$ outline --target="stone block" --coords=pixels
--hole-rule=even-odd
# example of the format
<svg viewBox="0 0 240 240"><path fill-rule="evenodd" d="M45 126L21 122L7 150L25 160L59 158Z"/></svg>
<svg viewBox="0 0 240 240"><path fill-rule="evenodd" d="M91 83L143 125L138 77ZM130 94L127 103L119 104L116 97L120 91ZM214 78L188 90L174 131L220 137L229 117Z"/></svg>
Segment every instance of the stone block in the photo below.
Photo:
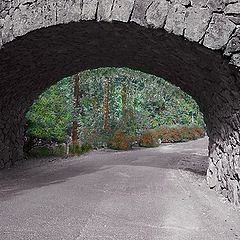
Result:
<svg viewBox="0 0 240 240"><path fill-rule="evenodd" d="M130 21L131 14L133 10L134 2L134 0L115 0L114 3L112 11L111 19L115 21L127 22Z"/></svg>
<svg viewBox="0 0 240 240"><path fill-rule="evenodd" d="M186 18L186 24L185 28L186 28L184 35L188 40L199 42L203 37L204 36L208 26L211 19L212 13L208 8L197 7L195 8L191 8L187 9Z"/></svg>
<svg viewBox="0 0 240 240"><path fill-rule="evenodd" d="M144 1L140 0L136 0L134 4L134 7L132 16L130 21L134 22L142 26L146 26L147 25L146 20L146 14L147 10L153 3L153 1L151 0L146 0Z"/></svg>
<svg viewBox="0 0 240 240"><path fill-rule="evenodd" d="M225 55L229 56L240 51L240 28L237 28L233 35L228 43L224 53Z"/></svg>
<svg viewBox="0 0 240 240"><path fill-rule="evenodd" d="M204 39L203 45L211 49L216 50L222 49L225 47L229 40L231 35L235 29L236 25L230 21L227 17L221 14L216 14L215 12L208 28Z"/></svg>
<svg viewBox="0 0 240 240"><path fill-rule="evenodd" d="M146 20L147 24L154 28L163 28L166 21L169 10L170 4L165 0L161 0L153 2L146 12Z"/></svg>
<svg viewBox="0 0 240 240"><path fill-rule="evenodd" d="M169 11L164 29L169 32L178 35L183 35L186 24L185 23L186 14L187 10L186 7L180 4L176 4L172 6L171 7Z"/></svg>
<svg viewBox="0 0 240 240"><path fill-rule="evenodd" d="M82 15L82 20L95 20L97 8L98 2L97 0L83 0Z"/></svg>
<svg viewBox="0 0 240 240"><path fill-rule="evenodd" d="M110 21L112 13L112 9L114 1L115 0L103 0L99 2L98 10L97 15L97 20L100 21Z"/></svg>

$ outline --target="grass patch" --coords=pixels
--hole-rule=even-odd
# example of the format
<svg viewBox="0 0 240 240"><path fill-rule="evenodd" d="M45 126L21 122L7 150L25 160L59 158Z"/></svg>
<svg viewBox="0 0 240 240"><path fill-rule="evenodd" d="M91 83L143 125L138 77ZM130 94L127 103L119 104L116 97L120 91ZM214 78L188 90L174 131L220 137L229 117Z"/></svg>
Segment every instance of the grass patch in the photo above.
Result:
<svg viewBox="0 0 240 240"><path fill-rule="evenodd" d="M52 147L44 146L37 146L30 150L29 155L31 157L35 157L39 158L46 157L59 157L63 156L65 151L63 146Z"/></svg>
<svg viewBox="0 0 240 240"><path fill-rule="evenodd" d="M65 147L62 145L53 147L45 146L39 146L35 147L29 152L29 156L32 157L40 158L55 157L61 157L65 156ZM70 145L69 148L69 155L72 156L78 156L88 152L92 150L92 146L88 144L85 144L81 145L74 145L76 146Z"/></svg>

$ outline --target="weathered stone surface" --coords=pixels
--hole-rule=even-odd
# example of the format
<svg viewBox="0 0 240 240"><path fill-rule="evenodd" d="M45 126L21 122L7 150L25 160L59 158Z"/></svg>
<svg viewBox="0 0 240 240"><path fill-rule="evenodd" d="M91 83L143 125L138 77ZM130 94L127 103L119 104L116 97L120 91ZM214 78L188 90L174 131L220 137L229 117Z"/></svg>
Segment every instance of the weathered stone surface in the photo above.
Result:
<svg viewBox="0 0 240 240"><path fill-rule="evenodd" d="M191 0L191 5L194 7L198 7L196 6L202 7L206 7L209 3L211 1L207 0ZM215 1L217 2L219 0Z"/></svg>
<svg viewBox="0 0 240 240"><path fill-rule="evenodd" d="M239 15L233 16L228 16L228 19L236 25L240 25L240 13Z"/></svg>
<svg viewBox="0 0 240 240"><path fill-rule="evenodd" d="M136 23L142 26L143 26L147 25L146 20L146 13L148 8L153 4L153 0L146 0L144 1L140 0L136 0L134 4L133 13L131 19L131 21Z"/></svg>
<svg viewBox="0 0 240 240"><path fill-rule="evenodd" d="M226 15L227 14L239 14L240 12L240 4L239 2L235 2L237 3L227 5L224 11Z"/></svg>
<svg viewBox="0 0 240 240"><path fill-rule="evenodd" d="M112 11L112 20L124 22L126 22L130 21L130 17L133 10L134 0L115 0L114 3Z"/></svg>
<svg viewBox="0 0 240 240"><path fill-rule="evenodd" d="M0 19L0 27L1 29L4 25L4 19Z"/></svg>
<svg viewBox="0 0 240 240"><path fill-rule="evenodd" d="M178 1L173 1L173 3L176 3L174 4L179 3L185 6L191 6L192 2L189 0L181 0L180 2Z"/></svg>
<svg viewBox="0 0 240 240"><path fill-rule="evenodd" d="M97 17L97 20L100 21L109 21L111 17L112 13L112 9L114 1L115 0L103 0L99 2Z"/></svg>
<svg viewBox="0 0 240 240"><path fill-rule="evenodd" d="M168 14L165 27L164 27L167 32L173 33L177 35L182 35L184 34L185 24L185 18L187 10L182 4L176 4L172 6L171 7Z"/></svg>
<svg viewBox="0 0 240 240"><path fill-rule="evenodd" d="M236 66L240 67L240 53L235 53L237 54L233 54L231 58L231 62L230 60L231 64L232 64Z"/></svg>
<svg viewBox="0 0 240 240"><path fill-rule="evenodd" d="M240 51L240 28L237 28L232 37L231 36L231 40L229 41L225 50L225 55L229 55L228 56L232 55L232 54Z"/></svg>
<svg viewBox="0 0 240 240"><path fill-rule="evenodd" d="M189 8L191 9L187 11L186 16L186 28L184 36L189 40L199 42L203 37L204 36L208 26L211 19L212 13L208 8L197 7L195 8Z"/></svg>
<svg viewBox="0 0 240 240"><path fill-rule="evenodd" d="M207 178L210 187L220 191L235 204L239 204L240 188L239 170L240 152L240 75L239 71L240 63L240 40L239 32L240 16L239 1L235 0L89 0L7 0L0 2L0 168L7 167L23 157L24 114L39 94L63 77L73 74L82 70L104 66L124 66L141 70L160 76L180 87L196 99L204 115L210 140L209 147L209 159L210 163ZM211 50L221 50L216 52Z"/></svg>
<svg viewBox="0 0 240 240"><path fill-rule="evenodd" d="M147 24L155 28L163 28L167 17L170 5L166 0L159 0L161 1L156 1L152 3L149 7L146 12L146 18Z"/></svg>
<svg viewBox="0 0 240 240"><path fill-rule="evenodd" d="M214 14L212 18L211 22L206 34L203 44L208 48L216 50L224 48L228 41L236 26L231 22L228 18L221 14Z"/></svg>
<svg viewBox="0 0 240 240"><path fill-rule="evenodd" d="M2 42L3 44L13 40L12 29L13 28L11 18L9 15L7 15L4 21L4 24L2 30Z"/></svg>
<svg viewBox="0 0 240 240"><path fill-rule="evenodd" d="M206 5L205 6L207 5L210 9L216 12L219 11L223 11L223 8L224 10L226 4L226 0L208 0Z"/></svg>
<svg viewBox="0 0 240 240"><path fill-rule="evenodd" d="M68 1L64 0L60 0L53 4L49 5L50 6L46 9L51 9L51 8L55 9L55 16L52 16L52 19L56 19L55 20L57 24L62 23L67 23L73 21L77 21L81 20L82 4L82 0Z"/></svg>
<svg viewBox="0 0 240 240"><path fill-rule="evenodd" d="M217 176L218 178L217 171L217 170L215 166L214 166L212 162L211 161L208 169L207 177L207 181L210 188L215 188L218 182ZM211 176L213 177L208 177Z"/></svg>
<svg viewBox="0 0 240 240"><path fill-rule="evenodd" d="M82 20L95 20L97 8L98 1L96 0L83 0L82 15Z"/></svg>
<svg viewBox="0 0 240 240"><path fill-rule="evenodd" d="M183 36L192 41L203 42L205 46L214 49L224 48L229 39L232 30L239 21L239 3L235 1L221 0L176 0L172 1L164 0L149 0L145 1L139 0L78 0L72 1L62 0L58 1L52 0L43 0L27 1L23 0L13 1L2 4L1 8L0 25L2 26L0 30L2 36L0 40L0 46L16 38L34 30L62 23L76 22L82 20L112 21L112 20L125 22L132 21L144 26L148 26L156 28L164 28L169 32ZM208 30L207 29L211 16L212 20Z"/></svg>

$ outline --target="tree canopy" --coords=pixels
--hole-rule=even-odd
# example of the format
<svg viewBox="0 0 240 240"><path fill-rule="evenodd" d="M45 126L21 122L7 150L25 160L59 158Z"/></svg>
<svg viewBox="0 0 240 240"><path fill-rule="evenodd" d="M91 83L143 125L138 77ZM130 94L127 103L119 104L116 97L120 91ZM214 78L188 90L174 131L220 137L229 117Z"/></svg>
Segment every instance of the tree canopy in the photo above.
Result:
<svg viewBox="0 0 240 240"><path fill-rule="evenodd" d="M100 69L89 70L79 73L79 91L81 112L77 115L79 139L82 143L89 142L94 145L104 142L104 137L120 129L130 134L141 134L144 130L157 128L162 126L185 125L196 125L201 126L204 124L202 115L196 102L179 88L158 77L126 68L98 68ZM74 115L74 84L72 76L59 81L56 85L51 87L37 99L30 110L26 115L29 123L27 131L27 134L32 137L60 142L64 142L70 134L70 130L76 114ZM109 132L104 131L104 123L109 125Z"/></svg>

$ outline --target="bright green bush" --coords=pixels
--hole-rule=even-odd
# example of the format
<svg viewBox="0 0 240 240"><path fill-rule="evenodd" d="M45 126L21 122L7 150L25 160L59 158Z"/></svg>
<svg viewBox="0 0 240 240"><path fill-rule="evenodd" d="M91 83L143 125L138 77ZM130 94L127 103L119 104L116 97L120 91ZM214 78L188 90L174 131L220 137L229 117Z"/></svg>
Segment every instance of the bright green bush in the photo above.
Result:
<svg viewBox="0 0 240 240"><path fill-rule="evenodd" d="M35 102L27 113L26 118L28 123L28 127L26 131L26 136L33 138L40 139L51 142L51 141L61 143L65 142L67 133L73 119L72 114L72 110L73 108L71 102L72 101L70 97L72 93L71 83L68 78L61 80L57 85L54 85L44 92Z"/></svg>

